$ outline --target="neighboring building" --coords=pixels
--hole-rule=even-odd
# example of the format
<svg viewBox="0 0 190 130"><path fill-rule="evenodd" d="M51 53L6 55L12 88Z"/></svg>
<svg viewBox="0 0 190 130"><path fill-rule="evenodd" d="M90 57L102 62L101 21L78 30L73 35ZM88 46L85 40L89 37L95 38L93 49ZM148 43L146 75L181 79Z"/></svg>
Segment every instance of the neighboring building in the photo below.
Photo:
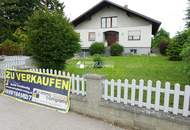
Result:
<svg viewBox="0 0 190 130"><path fill-rule="evenodd" d="M103 1L96 5L92 8L74 20L72 22L75 27L75 30L80 34L81 46L83 50L88 49L92 43L96 41L99 42L104 42L106 46L110 47L112 45L116 43L118 43L122 45L125 49L124 54L134 53L141 54L149 54L151 50L151 41L152 35L155 35L159 28L161 24L162 23L158 21L131 10L126 6L123 7L112 2L105 0L103 0Z"/></svg>

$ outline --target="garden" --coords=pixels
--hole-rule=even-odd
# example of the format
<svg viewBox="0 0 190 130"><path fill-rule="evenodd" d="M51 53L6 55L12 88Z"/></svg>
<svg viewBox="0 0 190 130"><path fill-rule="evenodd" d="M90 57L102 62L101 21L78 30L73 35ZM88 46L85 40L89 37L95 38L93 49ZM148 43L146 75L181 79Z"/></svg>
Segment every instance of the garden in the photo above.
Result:
<svg viewBox="0 0 190 130"><path fill-rule="evenodd" d="M184 86L190 84L190 15L190 10L187 10L187 19L186 28L182 31L178 32L174 37L170 37L169 32L161 28L157 34L152 38L152 50L158 50L152 54L145 56L131 55L123 56L123 52L124 48L119 44L113 44L110 49L110 56L105 56L104 54L105 50L104 43L96 42L91 45L89 49L91 56L84 57L76 56L81 51L79 34L75 31L73 25L71 25L71 21L65 15L63 10L65 6L57 0L49 0L49 2L42 0L37 1L33 0L18 1L16 0L6 1L8 0L2 0L0 4L0 28L1 26L0 35L0 55L27 55L31 57L36 61L35 64L38 68L61 70L80 75L82 76L88 73L94 73L103 75L108 79L123 80L128 79L131 85L132 78L138 82L141 78L145 81L145 85L148 80L152 80L155 88L155 82L159 79L162 83L162 87L164 87L165 82L169 81L173 90L174 88L174 84L178 82L181 86L181 90L184 90ZM182 109L184 99L180 98L180 106ZM162 105L164 101L164 95L160 95ZM155 101L154 93L151 100ZM172 101L174 96L170 96L171 100ZM169 105L174 105L171 101ZM19 10L24 8L27 10ZM122 88L122 94L124 91Z"/></svg>
<svg viewBox="0 0 190 130"><path fill-rule="evenodd" d="M187 76L185 74L183 70L184 70L185 62L183 61L170 61L169 62L168 57L162 56L158 55L160 56L116 56L102 57L103 63L103 68L94 68L93 66L94 62L93 60L93 56L85 58L79 58L77 59L75 58L67 61L66 70L67 71L76 74L83 75L87 73L95 73L103 75L107 78L110 79L115 79L115 80L119 79L123 80L127 79L130 81L133 79L139 80L142 79L146 81L151 80L155 82L155 81L160 80L163 84L167 81L171 82L171 84L179 83L183 86L189 84L189 80ZM85 65L86 66L82 69L78 67L77 68L77 63L80 63Z"/></svg>
<svg viewBox="0 0 190 130"><path fill-rule="evenodd" d="M80 44L80 36L74 29L69 19L65 15L63 10L65 6L57 0L50 0L49 4L42 0L38 2L34 0L28 0L19 3L15 0L9 1L3 0L0 6L0 26L2 27L0 33L0 55L28 55L38 62L36 65L40 68L47 68L67 71L76 74L83 75L87 73L95 73L104 75L109 79L120 79L122 80L127 79L131 80L132 79L140 80L140 79L156 81L157 80L164 82L168 81L172 83L179 83L184 86L184 85L189 84L190 74L190 24L188 20L189 17L187 12L187 19L186 28L182 31L177 33L175 37L170 37L170 34L165 30L161 28L152 40L152 50L157 49L158 53L154 52L157 56L136 56L134 55L122 56L123 47L118 44L112 44L110 52L111 56L104 56L104 52L105 48L103 44L96 42L89 48L91 56L83 58L77 57L79 58L74 57L75 54L79 53L81 49ZM83 65L82 69L76 66L81 64ZM24 12L20 8L27 8ZM15 11L10 9L15 8Z"/></svg>

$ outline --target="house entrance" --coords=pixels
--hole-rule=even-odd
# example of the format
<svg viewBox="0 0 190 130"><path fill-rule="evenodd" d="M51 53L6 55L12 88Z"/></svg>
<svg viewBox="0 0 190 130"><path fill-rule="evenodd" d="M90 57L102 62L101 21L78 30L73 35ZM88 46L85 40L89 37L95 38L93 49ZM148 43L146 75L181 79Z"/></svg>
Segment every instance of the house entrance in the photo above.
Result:
<svg viewBox="0 0 190 130"><path fill-rule="evenodd" d="M119 32L113 31L108 31L104 33L105 37L105 39L107 42L109 47L118 42L119 40Z"/></svg>

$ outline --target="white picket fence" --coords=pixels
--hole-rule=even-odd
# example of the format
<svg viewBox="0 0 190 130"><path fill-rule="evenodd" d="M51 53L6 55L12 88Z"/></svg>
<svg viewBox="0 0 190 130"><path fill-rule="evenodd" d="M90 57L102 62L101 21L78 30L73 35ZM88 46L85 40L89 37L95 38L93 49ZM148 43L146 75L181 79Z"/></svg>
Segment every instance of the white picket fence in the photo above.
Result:
<svg viewBox="0 0 190 130"><path fill-rule="evenodd" d="M112 102L122 103L126 104L130 104L132 106L144 107L148 109L152 109L156 111L160 111L161 110L167 113L170 112L176 115L181 114L185 117L186 117L190 116L190 87L189 85L185 86L185 90L184 91L180 90L180 86L179 84L175 84L174 89L171 89L171 86L169 82L167 82L162 86L160 81L156 81L156 86L154 87L152 82L150 79L147 83L147 86L144 85L144 80L140 80L138 85L135 79L132 80L132 84L129 84L129 82L127 79L122 83L121 79L116 81L112 80L110 81L106 80L103 82L104 86L104 91L103 98ZM161 98L163 98L163 101L161 101ZM181 106L179 105L182 104Z"/></svg>
<svg viewBox="0 0 190 130"><path fill-rule="evenodd" d="M0 62L0 78L3 78L4 76L5 69L9 68L13 68L21 66L25 66L26 60L30 58L26 56L4 56L5 60L1 61Z"/></svg>
<svg viewBox="0 0 190 130"><path fill-rule="evenodd" d="M132 106L137 106L141 108L144 107L148 109L152 109L156 111L163 111L167 113L169 112L174 114L176 115L181 114L185 117L186 117L190 116L190 86L186 85L184 90L180 89L180 84L175 84L173 88L168 81L164 85L159 81L157 81L155 87L152 82L152 81L149 80L145 86L144 80L140 80L138 84L136 80L132 80L132 81L131 85L127 79L123 82L120 80L115 81L113 80L110 81L106 80L103 83L103 87L104 89L102 97L106 100L113 102L128 104ZM64 72L65 71L60 71L49 69L30 69L30 71L39 72L64 76L71 78L71 94L86 96L86 79L77 75L72 74ZM10 58L4 61L0 61L0 78L4 78L4 72L6 68L15 68L15 66L19 66L25 65L25 60L27 59L26 57L23 59L19 58L15 58L14 60Z"/></svg>
<svg viewBox="0 0 190 130"><path fill-rule="evenodd" d="M29 59L31 57L25 56L3 56L4 58L3 62L10 61L16 61L23 60L21 61Z"/></svg>
<svg viewBox="0 0 190 130"><path fill-rule="evenodd" d="M48 74L52 74L56 75L63 76L70 78L71 78L71 92L72 94L86 96L86 80L82 77L81 77L78 75L75 76L74 74L70 74L69 72L67 73L63 71L59 71L50 69L30 69L30 71L34 72L38 72Z"/></svg>

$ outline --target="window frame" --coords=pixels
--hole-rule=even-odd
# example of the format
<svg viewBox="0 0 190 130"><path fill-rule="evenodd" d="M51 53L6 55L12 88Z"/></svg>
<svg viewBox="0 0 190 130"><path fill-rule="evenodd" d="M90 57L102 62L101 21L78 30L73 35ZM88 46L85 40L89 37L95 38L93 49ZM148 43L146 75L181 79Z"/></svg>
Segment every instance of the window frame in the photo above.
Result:
<svg viewBox="0 0 190 130"><path fill-rule="evenodd" d="M137 49L130 49L130 53L133 54L137 54Z"/></svg>
<svg viewBox="0 0 190 130"><path fill-rule="evenodd" d="M88 32L88 41L95 41L96 39L96 32ZM93 38L89 35L94 34L94 39L90 39Z"/></svg>
<svg viewBox="0 0 190 130"><path fill-rule="evenodd" d="M113 27L113 20L111 19L116 18L117 18L118 21L118 16L111 16L109 17L101 17L101 28L115 28L118 27L118 22L117 20L117 25ZM108 19L110 19L110 26L107 25L108 21L107 23ZM103 27L103 19L105 19L105 26Z"/></svg>
<svg viewBox="0 0 190 130"><path fill-rule="evenodd" d="M128 30L128 41L140 41L141 39L141 30ZM136 32L134 31L139 31L140 33L140 35L129 35L129 32ZM134 38L134 37L138 37L139 38Z"/></svg>

